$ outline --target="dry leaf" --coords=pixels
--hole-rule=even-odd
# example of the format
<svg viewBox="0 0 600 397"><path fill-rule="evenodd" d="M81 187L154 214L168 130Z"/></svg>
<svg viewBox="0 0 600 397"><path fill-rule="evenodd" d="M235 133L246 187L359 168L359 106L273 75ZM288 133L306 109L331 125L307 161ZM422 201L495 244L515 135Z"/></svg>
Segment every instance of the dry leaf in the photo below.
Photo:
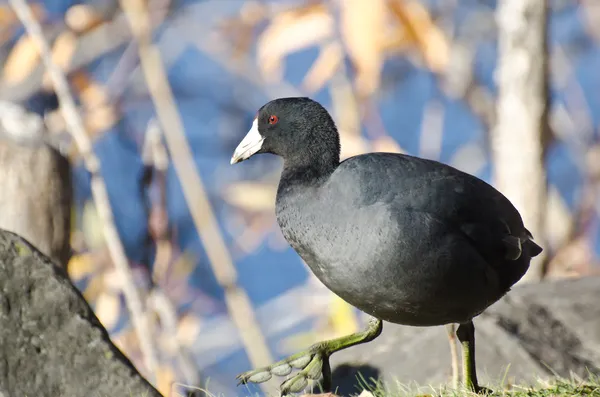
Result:
<svg viewBox="0 0 600 397"><path fill-rule="evenodd" d="M84 114L86 130L91 137L93 137L111 128L120 120L118 112L113 104L107 104L105 105L99 106L89 110Z"/></svg>
<svg viewBox="0 0 600 397"><path fill-rule="evenodd" d="M228 204L249 212L259 212L272 211L274 207L276 192L276 186L264 183L248 182L239 182L226 187L224 194L224 199Z"/></svg>
<svg viewBox="0 0 600 397"><path fill-rule="evenodd" d="M114 344L121 350L137 365L136 361L142 361L139 363L143 365L143 361L140 355L139 341L136 333L134 328L132 326L123 328L116 334L111 335L111 339Z"/></svg>
<svg viewBox="0 0 600 397"><path fill-rule="evenodd" d="M77 38L75 34L68 30L64 30L56 39L52 47L52 60L57 66L63 70L65 70L71 62L72 57L75 51L77 44ZM42 82L42 86L46 89L52 89L53 85L48 73L45 71Z"/></svg>
<svg viewBox="0 0 600 397"><path fill-rule="evenodd" d="M315 61L306 75L302 84L303 88L306 92L317 92L330 80L339 68L339 66L343 59L343 51L340 45L336 42L332 42L322 47L319 55L316 61Z"/></svg>
<svg viewBox="0 0 600 397"><path fill-rule="evenodd" d="M71 30L79 34L85 33L102 24L103 22L102 16L91 6L86 4L76 4L68 9L65 14L65 23Z"/></svg>
<svg viewBox="0 0 600 397"><path fill-rule="evenodd" d="M165 365L161 365L156 371L156 386L161 395L166 396L170 396L173 383L176 381L175 371L170 367Z"/></svg>
<svg viewBox="0 0 600 397"><path fill-rule="evenodd" d="M104 278L101 274L91 278L87 284L83 292L83 295L87 302L94 302L97 298L104 290Z"/></svg>
<svg viewBox="0 0 600 397"><path fill-rule="evenodd" d="M102 106L108 102L108 95L106 87L93 80L84 74L81 74L71 80L79 92L79 96L82 103L87 109L92 109L98 106Z"/></svg>
<svg viewBox="0 0 600 397"><path fill-rule="evenodd" d="M93 254L88 253L72 256L68 263L67 269L70 279L74 281L78 281L82 279L86 276L92 273L96 268L96 264L93 258Z"/></svg>
<svg viewBox="0 0 600 397"><path fill-rule="evenodd" d="M259 37L257 43L257 52L258 64L265 79L272 81L281 79L283 57L291 53L321 43L333 34L333 19L324 5L316 3L301 8L285 11L277 15L271 23Z"/></svg>
<svg viewBox="0 0 600 397"><path fill-rule="evenodd" d="M104 292L99 295L95 303L95 308L94 312L105 328L109 330L115 326L119 318L121 305L120 302L119 295L111 293Z"/></svg>
<svg viewBox="0 0 600 397"><path fill-rule="evenodd" d="M201 323L199 318L192 314L186 314L179 319L177 330L177 339L183 346L190 347L195 343L200 332L201 327Z"/></svg>
<svg viewBox="0 0 600 397"><path fill-rule="evenodd" d="M340 2L341 12L341 24L340 28L343 40L356 70L356 88L359 95L364 97L373 93L379 87L381 69L383 64L383 47L385 27L387 23L386 14L386 0L344 0Z"/></svg>
<svg viewBox="0 0 600 397"><path fill-rule="evenodd" d="M390 4L393 13L399 23L405 27L408 37L418 48L425 61L426 65L432 70L438 72L444 70L449 60L449 45L443 33L434 23L427 9L420 2L400 0L392 0Z"/></svg>
<svg viewBox="0 0 600 397"><path fill-rule="evenodd" d="M35 70L39 63L40 59L40 55L36 43L27 35L23 35L18 40L13 47L5 62L3 73L3 79L6 84L11 85L17 85L23 81Z"/></svg>

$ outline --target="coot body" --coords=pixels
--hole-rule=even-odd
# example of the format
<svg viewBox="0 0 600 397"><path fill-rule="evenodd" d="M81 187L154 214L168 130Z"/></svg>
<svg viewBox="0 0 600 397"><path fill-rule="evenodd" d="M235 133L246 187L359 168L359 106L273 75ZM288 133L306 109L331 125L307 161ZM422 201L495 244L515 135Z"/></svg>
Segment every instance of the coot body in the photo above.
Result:
<svg viewBox="0 0 600 397"><path fill-rule="evenodd" d="M330 174L322 178L303 178L285 168L278 188L276 204L277 220L285 238L320 280L331 290L349 303L369 314L390 322L416 326L426 326L465 322L477 315L503 295L527 271L530 255L522 255L515 261L506 258L508 249L502 239L511 232L527 240L528 234L517 211L507 199L484 181L438 162L400 154L370 153L346 159Z"/></svg>
<svg viewBox="0 0 600 397"><path fill-rule="evenodd" d="M251 129L235 150L231 163L237 163L259 153L270 153L283 157L284 163L276 197L276 215L281 230L287 241L325 285L343 299L373 317L364 331L314 345L306 350L267 367L247 372L237 377L243 382L263 382L273 375L287 375L294 367L302 370L282 384L282 394L299 391L322 372L326 385L330 386L329 356L336 351L375 339L381 332L383 320L404 325L429 326L458 323L457 335L463 346L465 384L478 391L474 355L474 328L472 319L503 296L527 271L531 259L542 251L524 225L519 213L506 197L486 182L442 163L402 154L370 153L352 157L340 163L340 144L338 131L328 112L318 103L307 98L281 98L269 102L260 109Z"/></svg>

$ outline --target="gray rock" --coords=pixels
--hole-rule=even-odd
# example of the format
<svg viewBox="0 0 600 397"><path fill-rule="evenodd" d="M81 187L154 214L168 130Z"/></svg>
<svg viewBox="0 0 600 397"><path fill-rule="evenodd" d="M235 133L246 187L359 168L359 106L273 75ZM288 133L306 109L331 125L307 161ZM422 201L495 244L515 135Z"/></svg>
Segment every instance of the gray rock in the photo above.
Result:
<svg viewBox="0 0 600 397"><path fill-rule="evenodd" d="M539 379L549 378L556 375L568 377L573 373L584 378L591 374L600 375L600 277L583 278L523 285L515 288L506 296L474 320L476 331L476 354L478 374L481 383L493 386L501 383L533 385ZM352 367L368 364L369 375L380 378L386 384L399 383L413 385L430 385L437 388L444 384L448 385L451 377L449 348L445 329L441 327L408 327L385 323L382 336L372 342L347 349L333 355L331 361L333 367L344 365L336 380L346 395L359 391Z"/></svg>
<svg viewBox="0 0 600 397"><path fill-rule="evenodd" d="M38 397L131 396L160 397L159 393L137 372L130 361L112 344L106 331L79 292L69 281L65 272L30 244L15 234L0 229L0 396L9 397L34 396Z"/></svg>
<svg viewBox="0 0 600 397"><path fill-rule="evenodd" d="M61 265L66 265L71 255L70 235L71 227L72 179L70 162L55 148L44 140L52 134L45 130L42 118L38 115L25 109L19 105L0 100L0 228L16 233L26 239L43 253Z"/></svg>

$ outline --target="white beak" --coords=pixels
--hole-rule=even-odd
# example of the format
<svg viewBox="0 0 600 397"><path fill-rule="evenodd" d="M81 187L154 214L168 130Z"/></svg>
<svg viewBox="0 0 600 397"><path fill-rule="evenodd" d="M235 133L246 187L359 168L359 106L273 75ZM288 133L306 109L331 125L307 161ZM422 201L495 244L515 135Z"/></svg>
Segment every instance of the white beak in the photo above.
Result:
<svg viewBox="0 0 600 397"><path fill-rule="evenodd" d="M231 164L235 164L242 161L247 159L261 149L263 142L265 138L259 133L258 128L258 121L256 118L253 123L251 128L247 134L239 144L235 150L230 162Z"/></svg>

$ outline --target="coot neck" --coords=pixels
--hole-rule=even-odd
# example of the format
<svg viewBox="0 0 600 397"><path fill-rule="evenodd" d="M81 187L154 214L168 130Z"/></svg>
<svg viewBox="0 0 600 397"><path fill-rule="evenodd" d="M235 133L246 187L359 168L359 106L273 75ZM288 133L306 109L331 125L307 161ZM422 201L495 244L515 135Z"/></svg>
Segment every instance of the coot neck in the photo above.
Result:
<svg viewBox="0 0 600 397"><path fill-rule="evenodd" d="M331 151L323 151L319 153L305 153L289 158L284 158L284 165L281 177L281 181L289 185L310 184L314 185L327 179L335 170L339 164L339 153Z"/></svg>

